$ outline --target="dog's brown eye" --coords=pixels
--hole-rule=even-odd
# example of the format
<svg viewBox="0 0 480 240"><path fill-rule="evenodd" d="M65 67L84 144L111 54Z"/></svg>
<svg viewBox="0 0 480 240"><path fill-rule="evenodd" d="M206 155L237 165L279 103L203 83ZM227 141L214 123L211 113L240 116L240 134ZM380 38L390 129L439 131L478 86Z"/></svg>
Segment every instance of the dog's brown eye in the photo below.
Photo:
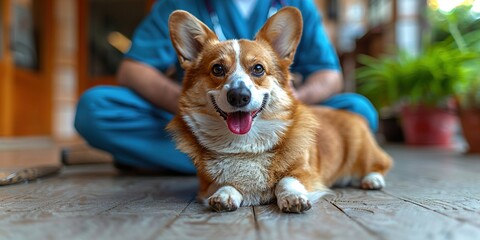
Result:
<svg viewBox="0 0 480 240"><path fill-rule="evenodd" d="M263 75L265 71L263 66L260 64L256 64L252 69L252 73L253 75L258 77Z"/></svg>
<svg viewBox="0 0 480 240"><path fill-rule="evenodd" d="M218 77L224 76L225 74L224 68L223 66L219 64L215 64L214 66L213 64L212 70L212 74Z"/></svg>

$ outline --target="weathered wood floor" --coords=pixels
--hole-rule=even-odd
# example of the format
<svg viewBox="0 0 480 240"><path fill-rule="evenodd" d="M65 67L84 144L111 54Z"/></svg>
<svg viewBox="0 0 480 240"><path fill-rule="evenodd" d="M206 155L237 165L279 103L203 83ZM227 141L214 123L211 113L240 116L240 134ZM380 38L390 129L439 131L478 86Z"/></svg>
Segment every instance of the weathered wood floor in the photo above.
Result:
<svg viewBox="0 0 480 240"><path fill-rule="evenodd" d="M275 205L253 207L244 207L233 213L215 213L194 201L197 185L196 177L174 176L133 176L119 175L112 167L102 165L66 167L60 175L29 183L0 187L0 239L218 239L373 239L480 239L480 156L463 156L459 153L437 150L416 149L399 146L387 146L387 150L396 159L396 165L387 179L388 187L381 191L366 191L355 189L335 189L335 195L326 197L305 214L284 214L278 211Z"/></svg>

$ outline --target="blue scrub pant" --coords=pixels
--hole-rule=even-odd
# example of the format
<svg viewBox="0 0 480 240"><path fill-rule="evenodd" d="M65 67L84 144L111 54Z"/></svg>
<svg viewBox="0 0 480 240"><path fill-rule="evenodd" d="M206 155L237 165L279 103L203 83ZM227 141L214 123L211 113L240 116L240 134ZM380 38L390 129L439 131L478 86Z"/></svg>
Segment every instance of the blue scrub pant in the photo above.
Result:
<svg viewBox="0 0 480 240"><path fill-rule="evenodd" d="M156 107L128 88L113 86L99 86L88 90L80 98L75 119L75 127L78 132L91 146L111 153L117 163L142 169L165 170L189 174L195 174L194 165L188 156L176 149L175 144L164 128L173 117L172 114ZM367 98L353 93L345 93L334 96L321 104L340 109L345 109L360 114L366 118L372 131L376 131L378 124L377 112Z"/></svg>

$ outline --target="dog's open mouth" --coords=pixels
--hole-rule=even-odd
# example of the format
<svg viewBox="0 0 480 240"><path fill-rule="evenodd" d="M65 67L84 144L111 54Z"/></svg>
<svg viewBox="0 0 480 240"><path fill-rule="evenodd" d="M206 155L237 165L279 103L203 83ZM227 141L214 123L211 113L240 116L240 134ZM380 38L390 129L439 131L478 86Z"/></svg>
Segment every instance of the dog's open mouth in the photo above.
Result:
<svg viewBox="0 0 480 240"><path fill-rule="evenodd" d="M217 104L213 95L210 96L215 109L226 122L229 129L232 133L238 134L242 135L248 133L252 127L253 121L258 114L263 110L266 105L268 98L268 94L264 94L264 96L261 107L259 109L249 112L238 111L229 113L225 112L219 108Z"/></svg>

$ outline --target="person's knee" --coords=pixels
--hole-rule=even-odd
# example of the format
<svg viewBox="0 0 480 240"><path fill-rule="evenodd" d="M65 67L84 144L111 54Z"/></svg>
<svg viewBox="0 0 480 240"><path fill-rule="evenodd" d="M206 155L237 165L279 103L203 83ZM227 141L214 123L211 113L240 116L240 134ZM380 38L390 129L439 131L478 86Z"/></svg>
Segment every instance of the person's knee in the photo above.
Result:
<svg viewBox="0 0 480 240"><path fill-rule="evenodd" d="M354 93L344 93L335 96L328 100L325 104L332 107L347 110L356 113L364 117L367 121L369 126L374 133L378 127L378 115L376 110L371 102L365 97L361 95Z"/></svg>
<svg viewBox="0 0 480 240"><path fill-rule="evenodd" d="M74 126L78 133L88 141L91 139L97 138L98 134L96 130L100 119L96 117L98 112L102 112L102 103L108 96L110 91L108 87L95 87L86 91L81 95L77 105L77 108L74 122Z"/></svg>
<svg viewBox="0 0 480 240"><path fill-rule="evenodd" d="M344 97L347 98L351 105L352 110L358 111L367 110L374 110L374 108L370 101L365 97L359 94L351 93L348 93L344 94Z"/></svg>
<svg viewBox="0 0 480 240"><path fill-rule="evenodd" d="M364 96L357 94L351 93L349 93L345 96L350 99L348 100L351 102L350 109L347 109L358 114L362 115L368 121L369 127L373 130L371 131L376 131L378 127L378 114L375 108L371 102Z"/></svg>

